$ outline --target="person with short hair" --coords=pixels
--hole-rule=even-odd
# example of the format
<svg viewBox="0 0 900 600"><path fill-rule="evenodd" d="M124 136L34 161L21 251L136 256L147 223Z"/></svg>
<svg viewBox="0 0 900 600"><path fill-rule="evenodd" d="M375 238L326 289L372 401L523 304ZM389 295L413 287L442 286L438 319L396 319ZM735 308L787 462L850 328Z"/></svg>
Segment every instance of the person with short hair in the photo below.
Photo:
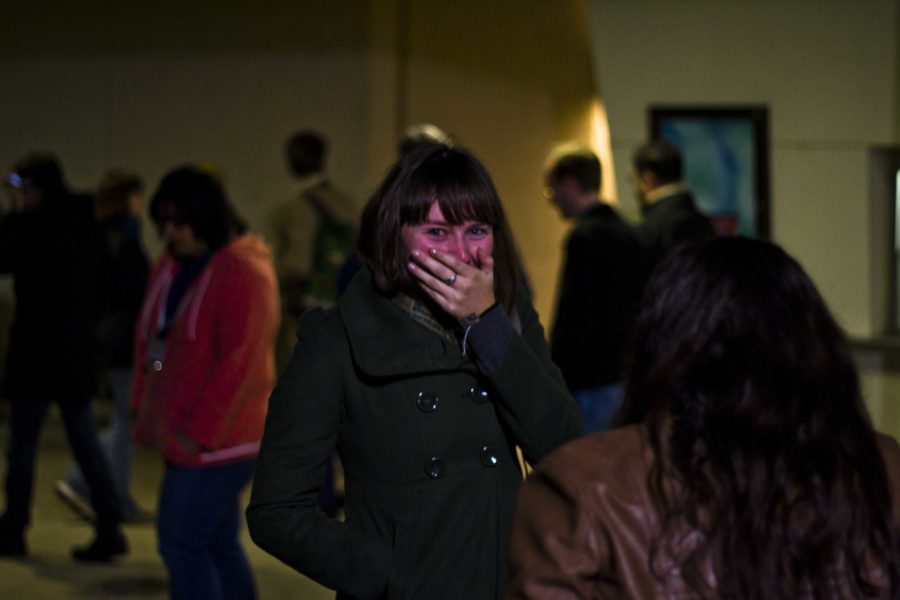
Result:
<svg viewBox="0 0 900 600"><path fill-rule="evenodd" d="M640 146L633 154L632 179L643 218L637 228L637 233L648 252L650 264L655 265L669 252L678 245L710 239L716 234L709 219L699 211L689 188L683 179L683 158L677 146L667 140L659 139Z"/></svg>
<svg viewBox="0 0 900 600"><path fill-rule="evenodd" d="M609 429L622 398L623 367L627 342L646 278L645 253L632 228L611 205L600 199L601 168L599 159L590 148L571 142L557 146L548 158L545 174L545 193L564 218L574 220L574 225L566 237L564 263L560 276L555 315L550 344L552 358L562 371L567 384L582 413L587 434Z"/></svg>
<svg viewBox="0 0 900 600"><path fill-rule="evenodd" d="M900 447L894 439L875 432L867 414L847 339L802 267L778 246L758 240L728 237L680 247L663 260L652 277L635 328L620 429L583 438L546 457L520 492L510 548L511 576L508 599L629 597L634 598L897 598L900 591Z"/></svg>
<svg viewBox="0 0 900 600"><path fill-rule="evenodd" d="M279 308L276 278L269 250L258 236L247 233L247 226L234 209L218 176L207 169L185 164L164 175L150 203L150 214L168 248L155 266L136 327L134 381L135 438L161 453L166 462L157 510L158 547L169 574L170 594L173 599L255 598L254 576L239 540L241 517L240 493L252 477L264 425L268 397L275 381L274 348Z"/></svg>
<svg viewBox="0 0 900 600"><path fill-rule="evenodd" d="M272 395L247 518L251 537L261 548L343 597L368 598L494 599L501 596L506 579L506 547L515 494L523 478L515 447L532 463L582 432L581 417L549 355L539 317L522 291L509 226L493 182L480 162L463 148L434 145L402 157L379 186L364 210L359 249L366 262L333 309L312 309L302 318L296 351ZM336 447L344 467L346 487L346 521L329 520L315 507L326 463Z"/></svg>
<svg viewBox="0 0 900 600"><path fill-rule="evenodd" d="M301 130L291 136L285 144L285 158L290 172L295 182L294 191L290 199L276 206L268 216L268 226L280 289L282 308L282 322L276 353L279 369L287 363L296 342L296 333L300 315L311 307L334 305L338 297L341 271L355 244L360 209L355 198L334 183L328 175L329 143L323 134L312 130Z"/></svg>

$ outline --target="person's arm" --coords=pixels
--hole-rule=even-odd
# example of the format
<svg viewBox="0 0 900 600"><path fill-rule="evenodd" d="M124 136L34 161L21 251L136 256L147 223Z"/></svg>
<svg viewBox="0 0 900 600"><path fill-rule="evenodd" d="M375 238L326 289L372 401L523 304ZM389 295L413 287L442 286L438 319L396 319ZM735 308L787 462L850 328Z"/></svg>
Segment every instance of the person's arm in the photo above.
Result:
<svg viewBox="0 0 900 600"><path fill-rule="evenodd" d="M342 366L347 359L348 349L340 322L334 313L326 314L319 308L305 314L301 321L298 343L291 359L270 399L269 411L254 480L250 503L246 513L250 535L258 546L298 571L327 587L361 598L379 597L386 589L392 561L392 549L385 540L359 531L351 525L327 519L315 504L324 480L325 466L335 448L341 417L343 386Z"/></svg>
<svg viewBox="0 0 900 600"><path fill-rule="evenodd" d="M582 417L563 380L561 373L551 360L542 328L537 315L525 294L521 294L516 307L521 326L521 334L516 331L506 313L496 301L494 293L494 262L492 257L479 254L473 264L465 264L450 254L436 251L425 253L413 251L409 267L411 272L419 281L424 291L446 312L457 319L465 330L463 345L471 348L481 371L488 377L498 394L493 400L501 419L513 434L514 442L521 447L526 460L534 464L555 448L585 432Z"/></svg>
<svg viewBox="0 0 900 600"><path fill-rule="evenodd" d="M570 481L553 465L546 464L535 472L520 489L511 534L509 558L510 578L505 598L542 600L550 598L558 600L596 597L595 583L601 579L608 562L609 550L604 533L597 530L590 516L583 511L577 484Z"/></svg>
<svg viewBox="0 0 900 600"><path fill-rule="evenodd" d="M582 417L564 382L560 370L552 363L538 315L524 296L517 304L518 317L521 323L521 333L517 333L505 311L497 305L484 314L470 329L468 339L481 371L488 377L498 394L494 401L501 419L512 433L515 443L520 446L526 459L533 465L554 449L584 433Z"/></svg>
<svg viewBox="0 0 900 600"><path fill-rule="evenodd" d="M274 271L255 265L249 265L236 261L218 264L202 300L201 310L212 310L214 320L215 359L203 374L203 381L196 399L184 417L182 433L190 440L198 442L201 448L217 448L220 436L237 410L236 403L248 395L244 391L248 385L259 385L258 379L249 375L258 363L258 356L267 350L266 346L272 342L278 319L278 299Z"/></svg>

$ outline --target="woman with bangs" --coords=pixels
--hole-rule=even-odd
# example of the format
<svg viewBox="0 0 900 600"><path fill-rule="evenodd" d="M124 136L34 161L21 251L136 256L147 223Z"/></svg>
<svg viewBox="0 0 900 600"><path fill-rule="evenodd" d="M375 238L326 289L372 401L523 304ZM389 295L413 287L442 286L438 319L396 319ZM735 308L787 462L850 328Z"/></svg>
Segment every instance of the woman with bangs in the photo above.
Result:
<svg viewBox="0 0 900 600"><path fill-rule="evenodd" d="M466 150L436 144L400 159L364 208L358 248L366 264L334 309L309 311L302 319L294 354L273 394L247 516L251 535L258 545L303 574L338 592L338 598L442 598L493 599L501 596L506 578L506 551L515 495L523 479L516 448L533 464L559 445L582 434L581 417L550 357L538 317L524 291L509 228L495 188L483 166ZM346 521L330 521L315 507L327 459L336 446L345 469Z"/></svg>

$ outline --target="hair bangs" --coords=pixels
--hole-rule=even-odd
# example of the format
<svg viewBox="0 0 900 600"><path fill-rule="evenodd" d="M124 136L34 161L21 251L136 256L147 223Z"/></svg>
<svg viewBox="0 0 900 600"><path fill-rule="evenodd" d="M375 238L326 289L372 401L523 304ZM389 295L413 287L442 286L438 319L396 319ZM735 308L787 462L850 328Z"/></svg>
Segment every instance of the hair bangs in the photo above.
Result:
<svg viewBox="0 0 900 600"><path fill-rule="evenodd" d="M478 168L469 158L458 153L446 151L432 154L428 159L423 161L411 175L407 190L409 195L402 210L401 224L420 223L425 221L432 205L436 200L444 217L449 223L456 225L468 221L477 221L496 227L503 222L502 209L495 189L483 170Z"/></svg>

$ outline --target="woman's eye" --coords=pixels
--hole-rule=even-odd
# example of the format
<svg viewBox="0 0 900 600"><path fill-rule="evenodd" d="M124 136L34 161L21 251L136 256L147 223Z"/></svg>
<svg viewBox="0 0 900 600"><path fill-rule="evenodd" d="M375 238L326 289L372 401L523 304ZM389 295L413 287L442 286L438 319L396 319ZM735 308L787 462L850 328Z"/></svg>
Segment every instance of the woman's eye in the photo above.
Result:
<svg viewBox="0 0 900 600"><path fill-rule="evenodd" d="M446 233L445 229L433 227L426 230L426 234L432 237L443 237Z"/></svg>
<svg viewBox="0 0 900 600"><path fill-rule="evenodd" d="M490 231L490 227L486 225L475 225L469 228L469 232L471 235L478 236L486 236Z"/></svg>

